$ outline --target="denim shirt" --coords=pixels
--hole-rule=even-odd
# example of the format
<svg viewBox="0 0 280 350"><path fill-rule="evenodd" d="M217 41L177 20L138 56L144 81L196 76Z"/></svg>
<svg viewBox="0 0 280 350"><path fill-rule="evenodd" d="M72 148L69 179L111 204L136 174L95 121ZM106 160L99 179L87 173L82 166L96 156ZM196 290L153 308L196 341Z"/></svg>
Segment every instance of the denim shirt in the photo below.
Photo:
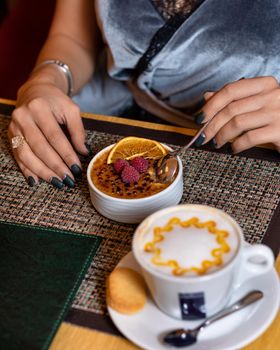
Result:
<svg viewBox="0 0 280 350"><path fill-rule="evenodd" d="M237 80L243 77L247 78L259 76L271 75L280 80L280 0L205 0L193 14L187 18L163 48L150 62L146 70L134 80L134 69L138 61L146 51L155 33L163 26L165 22L150 0L96 0L96 9L98 20L98 24L102 34L106 50L106 56L103 60L102 78L99 77L99 83L103 78L108 82L103 84L103 98L106 94L104 88L106 84L111 88L110 93L115 101L110 103L111 113L117 113L132 101L132 96L142 107L163 118L180 125L189 125L184 121L192 118L191 114L199 108L204 92L218 90L229 82Z"/></svg>

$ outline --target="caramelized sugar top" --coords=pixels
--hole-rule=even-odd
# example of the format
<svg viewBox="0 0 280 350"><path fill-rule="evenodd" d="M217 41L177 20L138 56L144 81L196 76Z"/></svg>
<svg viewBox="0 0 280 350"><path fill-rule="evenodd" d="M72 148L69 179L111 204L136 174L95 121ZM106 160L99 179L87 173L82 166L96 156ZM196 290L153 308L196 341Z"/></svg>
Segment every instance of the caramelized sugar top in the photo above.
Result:
<svg viewBox="0 0 280 350"><path fill-rule="evenodd" d="M91 172L91 178L94 184L98 189L104 193L113 197L128 199L144 198L155 194L163 190L168 187L171 183L164 184L156 182L153 172L148 170L147 172L140 174L140 180L136 183L127 184L122 181L121 175L117 173L114 169L113 164L107 164L107 158L110 151L103 153L94 163ZM153 169L155 165L156 160L148 160L149 164L149 168Z"/></svg>

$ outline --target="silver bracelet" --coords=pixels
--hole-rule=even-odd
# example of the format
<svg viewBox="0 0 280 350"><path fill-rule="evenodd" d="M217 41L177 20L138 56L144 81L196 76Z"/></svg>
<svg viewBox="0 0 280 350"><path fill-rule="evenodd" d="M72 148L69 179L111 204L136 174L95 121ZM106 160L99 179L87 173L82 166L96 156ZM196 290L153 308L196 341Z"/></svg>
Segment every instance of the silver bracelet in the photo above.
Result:
<svg viewBox="0 0 280 350"><path fill-rule="evenodd" d="M45 60L37 65L33 70L32 72L34 72L41 68L42 67L47 65L52 64L56 65L64 74L67 80L68 86L68 88L67 95L71 97L73 93L74 89L73 76L71 71L68 65L65 63L59 60Z"/></svg>

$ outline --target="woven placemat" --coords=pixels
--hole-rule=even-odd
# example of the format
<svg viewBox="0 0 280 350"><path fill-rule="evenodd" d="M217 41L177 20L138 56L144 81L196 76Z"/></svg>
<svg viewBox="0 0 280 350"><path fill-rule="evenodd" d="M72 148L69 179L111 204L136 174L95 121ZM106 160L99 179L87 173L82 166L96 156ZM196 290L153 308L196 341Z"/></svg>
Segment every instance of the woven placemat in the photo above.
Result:
<svg viewBox="0 0 280 350"><path fill-rule="evenodd" d="M14 162L6 136L9 119L5 117L0 117L0 179L1 183L0 200L0 214L1 220L25 223L33 225L48 226L75 232L88 234L92 233L103 238L102 243L76 296L73 307L82 310L91 311L98 314L106 314L104 285L106 277L119 261L131 248L131 239L136 226L117 223L100 216L91 205L85 172L89 159L83 161L84 176L75 189L65 189L59 191L44 183L34 188L29 187ZM262 242L279 202L280 194L280 168L278 162L243 157L226 154L195 149L190 149L183 158L184 170L184 194L181 203L192 203L207 204L224 210L235 218L244 230L246 239L249 243ZM96 151L116 141L122 137L98 131L87 130L87 140ZM121 135L121 129L119 125L117 130ZM171 148L179 147L171 143ZM143 137L148 135L143 133Z"/></svg>

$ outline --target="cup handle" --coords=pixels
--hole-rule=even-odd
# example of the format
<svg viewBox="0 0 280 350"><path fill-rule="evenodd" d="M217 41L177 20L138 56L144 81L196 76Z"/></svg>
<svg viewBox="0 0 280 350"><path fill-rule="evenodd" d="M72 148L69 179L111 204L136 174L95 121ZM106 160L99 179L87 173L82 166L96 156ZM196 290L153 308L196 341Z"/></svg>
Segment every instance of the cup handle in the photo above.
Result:
<svg viewBox="0 0 280 350"><path fill-rule="evenodd" d="M257 244L253 245L249 245L244 247L242 255L242 260L240 266L240 270L239 275L235 284L235 288L239 287L243 282L249 278L265 273L272 269L274 265L274 256L272 250L268 246L261 244Z"/></svg>

